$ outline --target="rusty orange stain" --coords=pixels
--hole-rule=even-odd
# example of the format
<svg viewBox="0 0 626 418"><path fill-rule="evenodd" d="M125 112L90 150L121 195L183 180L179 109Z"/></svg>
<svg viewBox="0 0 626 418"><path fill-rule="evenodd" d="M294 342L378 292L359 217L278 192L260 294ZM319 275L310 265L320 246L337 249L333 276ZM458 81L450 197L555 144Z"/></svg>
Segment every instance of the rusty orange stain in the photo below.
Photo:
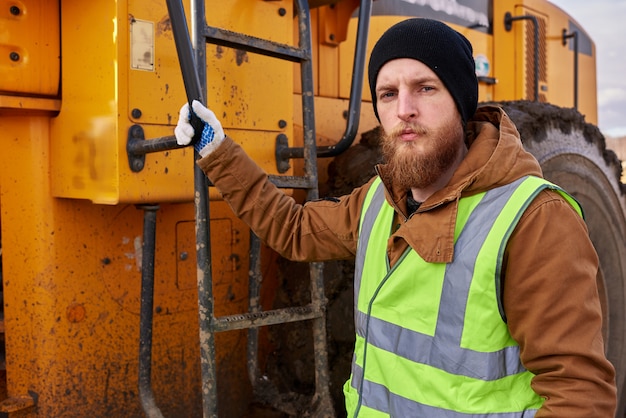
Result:
<svg viewBox="0 0 626 418"><path fill-rule="evenodd" d="M169 16L170 15L165 15L161 20L157 22L155 31L157 36L165 36L169 38L173 37L172 36L172 29L171 22Z"/></svg>
<svg viewBox="0 0 626 418"><path fill-rule="evenodd" d="M68 306L66 314L68 321L72 323L76 323L80 322L84 320L86 316L86 310L83 304L73 303Z"/></svg>

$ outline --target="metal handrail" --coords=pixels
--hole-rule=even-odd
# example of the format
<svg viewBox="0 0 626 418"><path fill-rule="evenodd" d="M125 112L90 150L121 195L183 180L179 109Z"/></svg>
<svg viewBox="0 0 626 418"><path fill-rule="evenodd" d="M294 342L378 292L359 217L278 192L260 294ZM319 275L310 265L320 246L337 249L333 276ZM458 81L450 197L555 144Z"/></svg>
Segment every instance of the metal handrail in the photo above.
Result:
<svg viewBox="0 0 626 418"><path fill-rule="evenodd" d="M573 38L574 69L574 76L573 74L574 82L573 86L574 90L574 109L578 109L578 81L579 65L578 61L579 53L579 41L578 31L574 31L568 34L565 28L562 31L562 44L563 46L567 45L568 39Z"/></svg>
<svg viewBox="0 0 626 418"><path fill-rule="evenodd" d="M348 149L352 144L357 134L360 118L360 112L362 100L362 89L370 21L371 15L372 0L360 0L355 53L353 64L352 76L346 127L341 139L336 144L328 146L320 146L316 147L316 154L318 158L324 158L335 157ZM277 148L276 152L279 171L286 171L289 165L288 162L291 159L304 157L304 151L303 147L290 147L283 141L277 140Z"/></svg>
<svg viewBox="0 0 626 418"><path fill-rule="evenodd" d="M156 215L159 205L141 205L140 208L144 210L142 253L142 266L140 316L140 336L139 359L138 389L141 406L146 416L150 418L164 418L156 403L151 383L152 338L153 322L154 287L154 267L156 232Z"/></svg>

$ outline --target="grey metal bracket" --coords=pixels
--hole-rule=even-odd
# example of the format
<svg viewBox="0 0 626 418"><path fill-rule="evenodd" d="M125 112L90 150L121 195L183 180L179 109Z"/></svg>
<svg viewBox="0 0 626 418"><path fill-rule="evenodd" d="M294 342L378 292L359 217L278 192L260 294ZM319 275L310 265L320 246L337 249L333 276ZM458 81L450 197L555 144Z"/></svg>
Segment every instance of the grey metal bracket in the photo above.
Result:
<svg viewBox="0 0 626 418"><path fill-rule="evenodd" d="M145 140L143 128L139 125L133 125L128 129L127 142L127 147L126 147L128 156L129 168L134 172L138 172L142 171L145 165L145 153L137 153L141 149L141 145Z"/></svg>

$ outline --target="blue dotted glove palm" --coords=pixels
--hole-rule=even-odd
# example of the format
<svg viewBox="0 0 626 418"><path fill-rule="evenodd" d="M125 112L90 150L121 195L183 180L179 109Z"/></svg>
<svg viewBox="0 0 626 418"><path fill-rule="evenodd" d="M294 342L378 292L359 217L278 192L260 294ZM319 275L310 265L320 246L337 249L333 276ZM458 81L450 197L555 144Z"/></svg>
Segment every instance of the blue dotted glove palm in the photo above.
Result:
<svg viewBox="0 0 626 418"><path fill-rule="evenodd" d="M194 149L202 156L206 156L221 143L225 136L221 124L212 111L207 108L195 99L192 103L192 108L194 113L203 123L202 133L199 138L194 138L196 133L190 119L191 116L188 103L185 103L181 108L179 114L179 120L175 129L175 136L179 145L188 145L193 143Z"/></svg>

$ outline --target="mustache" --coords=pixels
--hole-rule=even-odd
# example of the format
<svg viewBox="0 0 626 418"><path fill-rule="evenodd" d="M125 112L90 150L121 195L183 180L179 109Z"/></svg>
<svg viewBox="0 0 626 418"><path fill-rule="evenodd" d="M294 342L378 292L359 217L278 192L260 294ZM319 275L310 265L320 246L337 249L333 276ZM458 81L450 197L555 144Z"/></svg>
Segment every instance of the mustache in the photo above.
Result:
<svg viewBox="0 0 626 418"><path fill-rule="evenodd" d="M391 139L398 138L403 133L407 131L412 131L417 134L424 135L428 134L428 130L423 126L418 123L414 122L401 122L395 126L388 132L384 134L386 139Z"/></svg>

